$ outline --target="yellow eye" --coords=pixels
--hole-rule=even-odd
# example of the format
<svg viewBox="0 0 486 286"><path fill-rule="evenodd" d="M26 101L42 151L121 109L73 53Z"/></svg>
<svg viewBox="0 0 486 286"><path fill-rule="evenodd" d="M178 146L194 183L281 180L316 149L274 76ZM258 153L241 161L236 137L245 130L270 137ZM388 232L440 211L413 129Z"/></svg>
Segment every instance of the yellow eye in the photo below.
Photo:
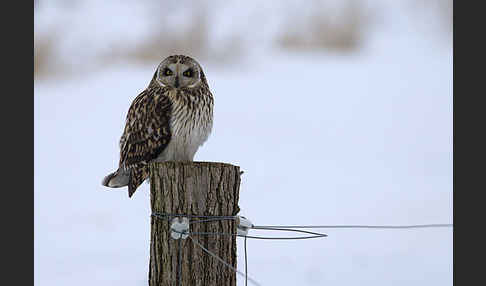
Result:
<svg viewBox="0 0 486 286"><path fill-rule="evenodd" d="M173 74L171 70L167 68L164 70L164 75L167 76L169 76Z"/></svg>
<svg viewBox="0 0 486 286"><path fill-rule="evenodd" d="M182 74L187 77L192 77L193 73L194 72L190 69L187 70Z"/></svg>

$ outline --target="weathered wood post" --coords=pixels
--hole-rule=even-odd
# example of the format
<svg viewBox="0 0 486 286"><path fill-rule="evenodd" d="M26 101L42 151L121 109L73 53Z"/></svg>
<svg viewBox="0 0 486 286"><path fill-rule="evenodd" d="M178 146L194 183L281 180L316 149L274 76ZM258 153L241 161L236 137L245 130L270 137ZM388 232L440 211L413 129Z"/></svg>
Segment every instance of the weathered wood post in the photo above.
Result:
<svg viewBox="0 0 486 286"><path fill-rule="evenodd" d="M239 211L238 203L240 180L240 170L238 166L222 163L200 162L166 162L151 164L150 184L152 213L169 214L180 214L196 216L235 216ZM175 239L171 237L170 225L173 217L162 218L151 216L151 230L149 280L149 286L169 286L179 285L178 268L181 272L181 285L236 286L236 273L206 253L189 239ZM220 235L194 235L190 236L236 269L236 236ZM190 232L236 233L237 227L235 220L220 220L190 224ZM181 247L181 259L179 262L179 242ZM198 219L190 217L190 221Z"/></svg>

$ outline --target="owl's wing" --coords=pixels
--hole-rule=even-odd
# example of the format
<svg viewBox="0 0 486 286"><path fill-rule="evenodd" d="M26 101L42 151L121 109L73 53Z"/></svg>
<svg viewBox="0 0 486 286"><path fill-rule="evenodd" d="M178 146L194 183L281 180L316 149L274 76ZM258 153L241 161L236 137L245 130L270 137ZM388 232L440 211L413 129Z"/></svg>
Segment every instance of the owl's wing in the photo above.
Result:
<svg viewBox="0 0 486 286"><path fill-rule="evenodd" d="M120 156L119 167L130 172L130 178L128 187L130 197L136 189L149 175L148 163L159 155L167 146L171 138L170 126L171 104L163 89L147 89L137 96L130 107L127 116L125 128L122 136L120 140Z"/></svg>

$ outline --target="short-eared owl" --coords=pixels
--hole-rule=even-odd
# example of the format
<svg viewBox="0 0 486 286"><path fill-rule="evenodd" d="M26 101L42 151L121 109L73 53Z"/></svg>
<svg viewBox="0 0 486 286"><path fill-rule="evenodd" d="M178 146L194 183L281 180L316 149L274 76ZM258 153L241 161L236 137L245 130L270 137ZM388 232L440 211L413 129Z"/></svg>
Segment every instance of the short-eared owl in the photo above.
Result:
<svg viewBox="0 0 486 286"><path fill-rule="evenodd" d="M193 58L182 55L174 55L166 58L159 65L148 87L135 98L128 111L125 128L120 140L120 157L118 169L103 179L102 185L114 188L128 186L128 193L130 198L139 185L148 178L149 172L148 163L152 161L192 161L197 150L207 139L212 129L213 115L213 98L201 66Z"/></svg>

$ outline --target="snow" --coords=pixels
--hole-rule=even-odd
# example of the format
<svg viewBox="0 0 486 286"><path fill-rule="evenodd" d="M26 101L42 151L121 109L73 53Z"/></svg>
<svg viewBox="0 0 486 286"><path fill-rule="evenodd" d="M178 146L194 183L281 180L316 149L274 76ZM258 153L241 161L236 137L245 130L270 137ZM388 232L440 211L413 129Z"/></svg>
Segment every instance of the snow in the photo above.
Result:
<svg viewBox="0 0 486 286"><path fill-rule="evenodd" d="M226 69L214 63L201 62L216 100L213 133L196 155L196 161L226 162L241 166L243 172L240 193L240 213L257 225L294 224L397 224L452 223L452 46L413 34L391 33L385 29L376 33L362 52L349 56L326 53L287 53L266 50L236 69ZM150 235L149 185L144 183L130 200L125 190L108 190L100 184L103 177L115 169L118 161L118 142L129 105L136 95L146 87L157 65L133 65L121 63L85 76L61 80L36 81L34 89L35 206L34 277L36 285L147 285ZM411 230L325 230L327 238L298 241L270 241L248 240L249 275L263 285L452 285L452 228ZM244 272L243 241L238 240L238 269ZM238 276L238 285L244 285L244 280Z"/></svg>

